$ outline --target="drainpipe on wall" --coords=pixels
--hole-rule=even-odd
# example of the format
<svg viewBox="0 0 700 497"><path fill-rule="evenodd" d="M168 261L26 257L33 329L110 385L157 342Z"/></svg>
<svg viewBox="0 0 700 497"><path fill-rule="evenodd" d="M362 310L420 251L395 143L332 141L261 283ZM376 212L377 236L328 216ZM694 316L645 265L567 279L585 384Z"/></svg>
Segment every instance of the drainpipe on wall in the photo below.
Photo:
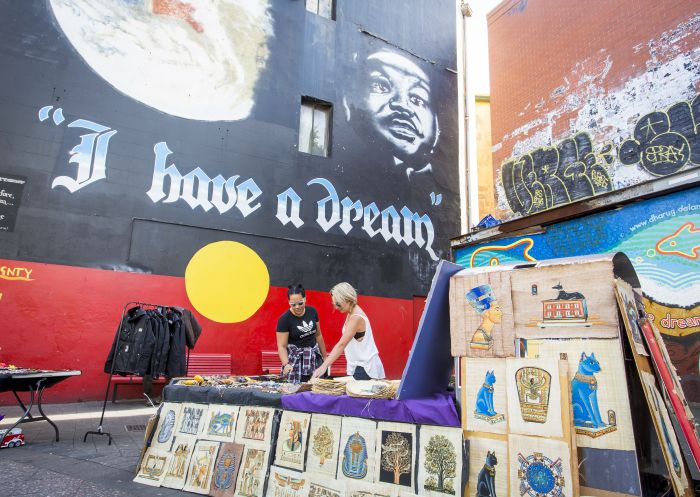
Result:
<svg viewBox="0 0 700 497"><path fill-rule="evenodd" d="M457 36L458 82L459 143L459 171L461 207L461 233L468 233L478 222L478 179L476 163L476 130L471 118L475 113L474 94L469 83L467 39L469 19L472 15L472 11L468 3L463 0L457 0Z"/></svg>

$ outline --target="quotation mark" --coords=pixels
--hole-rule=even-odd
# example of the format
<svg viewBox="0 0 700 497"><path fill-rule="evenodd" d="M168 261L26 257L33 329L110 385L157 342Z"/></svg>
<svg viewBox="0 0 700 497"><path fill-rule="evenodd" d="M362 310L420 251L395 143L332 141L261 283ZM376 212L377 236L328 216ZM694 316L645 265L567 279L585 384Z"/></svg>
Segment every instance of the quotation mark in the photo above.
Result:
<svg viewBox="0 0 700 497"><path fill-rule="evenodd" d="M431 202L432 205L437 206L441 204L442 200L442 194L435 194L435 192L431 192L430 194Z"/></svg>
<svg viewBox="0 0 700 497"><path fill-rule="evenodd" d="M38 115L40 121L44 121L49 118L50 115L53 108L53 106L44 106L39 110ZM63 111L62 108L58 108L53 111L52 117L55 125L60 125L65 119L63 115Z"/></svg>

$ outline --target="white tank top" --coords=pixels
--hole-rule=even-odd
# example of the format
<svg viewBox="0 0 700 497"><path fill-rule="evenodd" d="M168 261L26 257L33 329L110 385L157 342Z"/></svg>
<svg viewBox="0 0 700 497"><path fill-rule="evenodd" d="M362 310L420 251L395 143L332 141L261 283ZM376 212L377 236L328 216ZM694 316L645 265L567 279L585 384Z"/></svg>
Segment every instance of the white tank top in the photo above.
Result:
<svg viewBox="0 0 700 497"><path fill-rule="evenodd" d="M365 334L362 340L358 341L353 337L345 348L345 354L347 362L347 375L353 375L357 366L362 366L369 376L374 379L381 379L385 378L385 374L382 362L379 357L378 350L374 340L371 326L368 317L360 313L349 315L343 327L343 334L351 316L357 315L363 318L365 322Z"/></svg>

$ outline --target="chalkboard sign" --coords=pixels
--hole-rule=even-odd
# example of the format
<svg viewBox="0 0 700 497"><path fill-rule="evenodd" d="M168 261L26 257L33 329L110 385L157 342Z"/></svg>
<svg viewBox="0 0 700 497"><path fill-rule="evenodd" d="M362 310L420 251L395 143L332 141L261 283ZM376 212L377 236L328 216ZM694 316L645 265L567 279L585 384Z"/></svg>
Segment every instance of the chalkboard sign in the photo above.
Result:
<svg viewBox="0 0 700 497"><path fill-rule="evenodd" d="M0 231L13 231L15 226L15 222L22 196L22 191L27 180L25 177L6 174L0 172Z"/></svg>

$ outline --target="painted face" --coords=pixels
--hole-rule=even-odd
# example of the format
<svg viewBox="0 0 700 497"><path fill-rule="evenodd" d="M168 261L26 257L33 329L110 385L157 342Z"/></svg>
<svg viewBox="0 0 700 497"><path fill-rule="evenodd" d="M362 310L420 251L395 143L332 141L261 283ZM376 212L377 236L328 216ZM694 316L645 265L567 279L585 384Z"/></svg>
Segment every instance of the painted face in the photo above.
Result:
<svg viewBox="0 0 700 497"><path fill-rule="evenodd" d="M370 67L368 95L366 101L367 108L370 114L373 127L402 155L411 155L417 152L420 147L434 140L436 131L435 116L431 107L431 91L427 75L412 61L400 55L390 52L378 52L367 58Z"/></svg>
<svg viewBox="0 0 700 497"><path fill-rule="evenodd" d="M484 312L484 315L494 323L501 323L503 314L502 309L500 305L496 300L491 305L490 309Z"/></svg>
<svg viewBox="0 0 700 497"><path fill-rule="evenodd" d="M293 315L300 317L304 315L305 311L305 299L302 295L298 294L294 294L289 297L289 301L290 309Z"/></svg>

